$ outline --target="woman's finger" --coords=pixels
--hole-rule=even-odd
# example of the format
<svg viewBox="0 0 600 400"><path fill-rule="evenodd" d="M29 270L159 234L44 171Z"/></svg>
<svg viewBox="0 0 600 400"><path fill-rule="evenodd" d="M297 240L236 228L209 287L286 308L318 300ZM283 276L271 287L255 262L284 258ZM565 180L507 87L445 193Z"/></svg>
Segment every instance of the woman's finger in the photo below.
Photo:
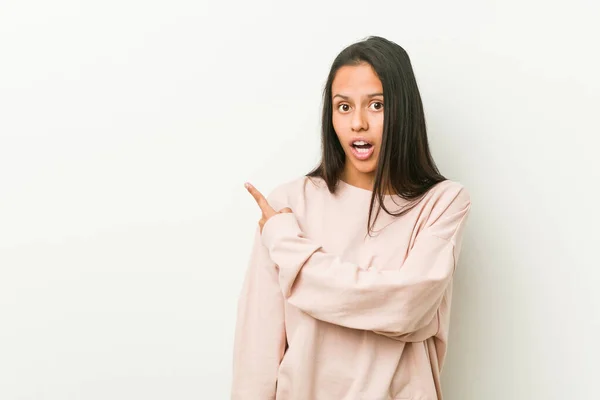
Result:
<svg viewBox="0 0 600 400"><path fill-rule="evenodd" d="M267 200L254 186L249 183L245 183L245 186L248 191L254 198L261 209L264 215L269 216L275 213L275 210L269 205Z"/></svg>

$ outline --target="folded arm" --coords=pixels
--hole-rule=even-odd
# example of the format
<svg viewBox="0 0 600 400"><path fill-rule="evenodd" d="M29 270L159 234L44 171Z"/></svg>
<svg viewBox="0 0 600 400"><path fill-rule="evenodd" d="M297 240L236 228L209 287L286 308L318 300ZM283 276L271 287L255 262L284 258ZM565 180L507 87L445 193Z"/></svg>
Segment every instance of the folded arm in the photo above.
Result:
<svg viewBox="0 0 600 400"><path fill-rule="evenodd" d="M324 251L321 246L304 235L300 228L294 215L289 213L278 214L268 220L263 228L262 241L268 249L271 259L279 266L279 281L283 294L289 303L317 319L349 328L368 330L397 339L409 338L416 333L416 339L423 340L422 335L434 336L438 327L436 314L454 272L459 251L463 227L470 208L469 196L460 196L433 224L419 233L414 244L401 268L379 270L365 268Z"/></svg>

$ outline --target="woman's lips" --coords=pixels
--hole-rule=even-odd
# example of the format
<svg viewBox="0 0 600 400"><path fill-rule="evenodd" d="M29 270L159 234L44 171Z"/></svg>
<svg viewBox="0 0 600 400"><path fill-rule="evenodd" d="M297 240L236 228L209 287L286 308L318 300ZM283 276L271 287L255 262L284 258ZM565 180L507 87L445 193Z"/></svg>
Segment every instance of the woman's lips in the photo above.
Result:
<svg viewBox="0 0 600 400"><path fill-rule="evenodd" d="M370 158L372 155L374 151L374 146L372 145L367 149L361 149L357 148L354 146L349 146L351 147L351 151L355 158L359 160L364 161Z"/></svg>

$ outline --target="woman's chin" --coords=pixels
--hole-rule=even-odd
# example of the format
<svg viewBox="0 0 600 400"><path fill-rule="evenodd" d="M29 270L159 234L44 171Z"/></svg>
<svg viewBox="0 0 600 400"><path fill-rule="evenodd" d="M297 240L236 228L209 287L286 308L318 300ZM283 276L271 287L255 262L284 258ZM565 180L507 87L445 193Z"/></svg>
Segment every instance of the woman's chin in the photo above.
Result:
<svg viewBox="0 0 600 400"><path fill-rule="evenodd" d="M353 160L351 159L350 163L351 163L354 169L358 172L362 174L370 175L375 173L377 165L377 160L369 160L368 162L362 161Z"/></svg>

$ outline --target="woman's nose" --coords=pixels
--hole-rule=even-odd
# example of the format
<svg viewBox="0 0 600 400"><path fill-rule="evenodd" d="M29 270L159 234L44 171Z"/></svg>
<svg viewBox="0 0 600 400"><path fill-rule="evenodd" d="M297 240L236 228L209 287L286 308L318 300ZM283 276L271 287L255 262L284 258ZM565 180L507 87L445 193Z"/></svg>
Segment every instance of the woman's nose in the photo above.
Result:
<svg viewBox="0 0 600 400"><path fill-rule="evenodd" d="M363 111L359 109L360 110L356 110L353 114L352 121L352 130L355 131L367 130L368 129L368 125L366 116L365 116Z"/></svg>

